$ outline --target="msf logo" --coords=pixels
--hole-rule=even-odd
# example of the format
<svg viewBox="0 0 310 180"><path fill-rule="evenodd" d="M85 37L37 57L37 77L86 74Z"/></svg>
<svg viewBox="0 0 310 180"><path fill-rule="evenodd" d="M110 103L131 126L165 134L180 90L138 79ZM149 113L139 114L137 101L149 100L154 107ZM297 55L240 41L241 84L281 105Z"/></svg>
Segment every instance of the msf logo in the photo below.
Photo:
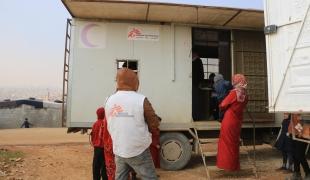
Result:
<svg viewBox="0 0 310 180"><path fill-rule="evenodd" d="M140 32L142 31L136 28L133 28L130 32L129 30L128 37L128 38L132 39L136 37L138 37L136 36L143 34Z"/></svg>
<svg viewBox="0 0 310 180"><path fill-rule="evenodd" d="M114 104L113 108L111 109L108 115L110 116L108 117L114 117L118 115L116 114L120 114L118 113L123 112L123 108L119 105Z"/></svg>

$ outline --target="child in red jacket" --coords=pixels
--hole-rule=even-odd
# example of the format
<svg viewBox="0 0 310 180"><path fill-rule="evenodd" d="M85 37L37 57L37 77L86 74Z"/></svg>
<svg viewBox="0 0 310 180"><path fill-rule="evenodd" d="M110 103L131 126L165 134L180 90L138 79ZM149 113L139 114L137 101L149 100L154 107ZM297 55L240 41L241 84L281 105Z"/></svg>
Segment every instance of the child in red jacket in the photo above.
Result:
<svg viewBox="0 0 310 180"><path fill-rule="evenodd" d="M104 149L104 143L103 139L104 129L104 123L103 121L105 117L105 110L102 106L101 108L98 108L96 112L97 114L97 120L93 125L91 134L91 138L92 144L94 148L93 165L93 180L99 180L102 178L103 180L107 180L108 179L107 176L105 164Z"/></svg>

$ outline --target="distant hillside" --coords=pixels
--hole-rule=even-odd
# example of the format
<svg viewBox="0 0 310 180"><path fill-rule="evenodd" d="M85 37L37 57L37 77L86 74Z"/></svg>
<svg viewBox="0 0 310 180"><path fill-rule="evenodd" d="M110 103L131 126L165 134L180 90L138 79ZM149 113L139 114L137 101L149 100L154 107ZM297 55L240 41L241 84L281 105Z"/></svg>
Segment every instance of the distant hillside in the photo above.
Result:
<svg viewBox="0 0 310 180"><path fill-rule="evenodd" d="M16 99L26 98L33 97L39 99L54 101L55 100L61 100L62 98L62 90L61 88L49 87L0 87L0 101L7 99L15 100Z"/></svg>

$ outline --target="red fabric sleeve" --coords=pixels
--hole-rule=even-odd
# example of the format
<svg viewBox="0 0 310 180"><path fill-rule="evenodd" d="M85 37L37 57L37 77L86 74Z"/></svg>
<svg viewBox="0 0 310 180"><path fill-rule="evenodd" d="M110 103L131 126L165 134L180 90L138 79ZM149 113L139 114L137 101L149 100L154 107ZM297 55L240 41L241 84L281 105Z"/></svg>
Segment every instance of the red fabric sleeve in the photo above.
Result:
<svg viewBox="0 0 310 180"><path fill-rule="evenodd" d="M230 92L221 103L219 106L220 109L222 110L226 110L230 105L236 101L237 95L236 97L236 92L234 90L230 91Z"/></svg>
<svg viewBox="0 0 310 180"><path fill-rule="evenodd" d="M155 146L155 147L161 143L159 142L160 136L160 131L161 130L157 129L155 130L154 130L151 132L152 136L152 141L151 146Z"/></svg>
<svg viewBox="0 0 310 180"><path fill-rule="evenodd" d="M97 120L94 124L92 130L91 137L92 145L95 147L99 147L103 148L104 145L103 140L103 120Z"/></svg>
<svg viewBox="0 0 310 180"><path fill-rule="evenodd" d="M98 124L97 121L93 124L92 129L91 136L91 140L92 144L94 147L98 138L98 133L99 135L97 124Z"/></svg>

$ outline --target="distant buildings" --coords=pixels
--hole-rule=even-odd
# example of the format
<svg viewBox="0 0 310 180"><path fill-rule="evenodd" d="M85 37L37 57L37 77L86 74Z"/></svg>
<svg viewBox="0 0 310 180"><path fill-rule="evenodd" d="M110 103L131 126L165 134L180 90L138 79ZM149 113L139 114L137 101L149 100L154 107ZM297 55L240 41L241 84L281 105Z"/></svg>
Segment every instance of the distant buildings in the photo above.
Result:
<svg viewBox="0 0 310 180"><path fill-rule="evenodd" d="M42 99L48 101L62 100L62 90L61 88L45 87L0 87L0 101L2 101L6 99L10 99L12 100L26 98L33 97L37 99Z"/></svg>
<svg viewBox="0 0 310 180"><path fill-rule="evenodd" d="M16 128L20 128L25 118L28 118L29 122L35 126L33 127L61 127L61 110L62 104L58 102L55 102L38 100L34 98L24 99L9 101L11 100L0 101L0 129Z"/></svg>

